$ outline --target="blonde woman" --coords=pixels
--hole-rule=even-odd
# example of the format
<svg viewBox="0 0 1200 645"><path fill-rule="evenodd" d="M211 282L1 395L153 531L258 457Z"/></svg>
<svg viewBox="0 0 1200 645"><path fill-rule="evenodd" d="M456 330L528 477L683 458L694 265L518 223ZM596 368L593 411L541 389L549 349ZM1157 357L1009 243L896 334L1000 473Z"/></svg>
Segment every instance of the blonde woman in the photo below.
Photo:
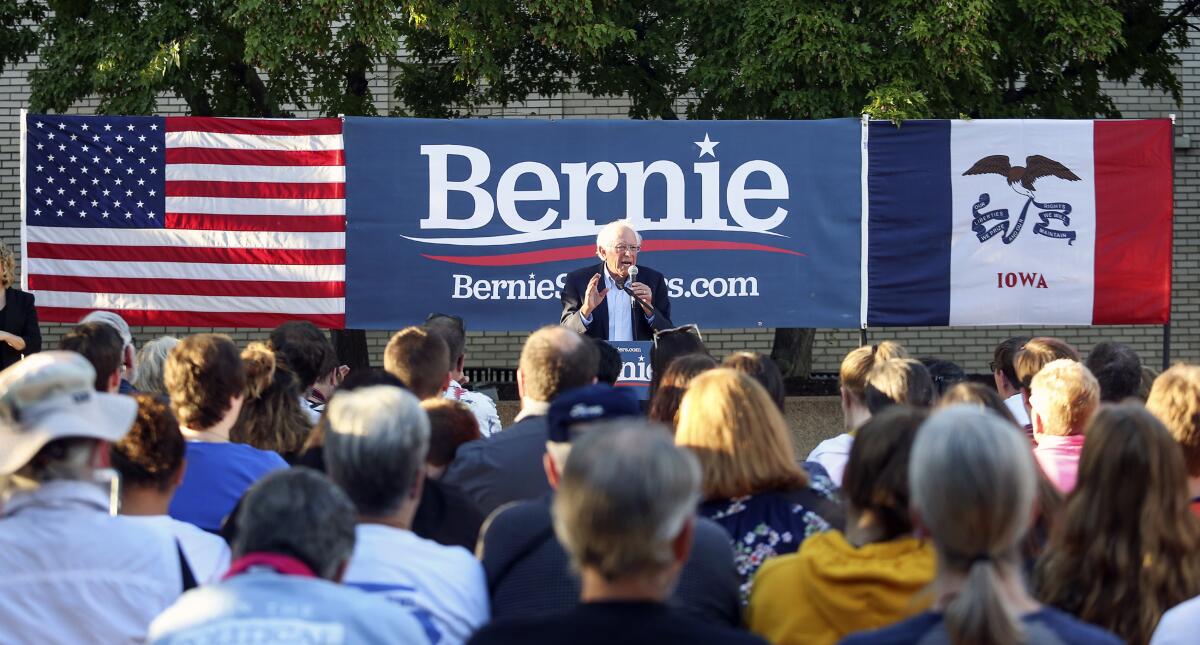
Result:
<svg viewBox="0 0 1200 645"><path fill-rule="evenodd" d="M41 336L36 313L33 294L21 290L13 286L17 279L15 257L6 245L0 244L0 284L3 288L0 292L0 369L6 368L20 360L23 356L35 353L41 350Z"/></svg>
<svg viewBox="0 0 1200 645"><path fill-rule="evenodd" d="M762 385L748 375L729 368L719 368L702 373L691 382L681 404L675 442L692 450L701 463L703 478L703 499L698 512L721 525L730 535L741 585L743 605L748 601L752 577L767 558L796 551L807 537L832 528L843 528L843 513L827 478L811 478L797 465L785 420Z"/></svg>

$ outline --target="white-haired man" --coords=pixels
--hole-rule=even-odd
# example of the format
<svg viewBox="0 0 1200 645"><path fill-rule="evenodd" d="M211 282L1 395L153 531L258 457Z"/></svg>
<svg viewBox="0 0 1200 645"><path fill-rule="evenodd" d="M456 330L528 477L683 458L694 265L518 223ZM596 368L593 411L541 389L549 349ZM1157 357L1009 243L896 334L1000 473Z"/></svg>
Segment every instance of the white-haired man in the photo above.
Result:
<svg viewBox="0 0 1200 645"><path fill-rule="evenodd" d="M568 274L561 292L562 311L560 323L575 331L597 339L618 341L651 340L654 330L670 328L670 303L664 276L650 267L639 266L636 281L630 280L630 267L637 266L637 256L641 246L641 235L625 221L619 219L603 227L597 237L596 253L603 263L578 269ZM627 282L630 290L642 301L651 303L658 313L642 304L635 304L631 296L622 289Z"/></svg>

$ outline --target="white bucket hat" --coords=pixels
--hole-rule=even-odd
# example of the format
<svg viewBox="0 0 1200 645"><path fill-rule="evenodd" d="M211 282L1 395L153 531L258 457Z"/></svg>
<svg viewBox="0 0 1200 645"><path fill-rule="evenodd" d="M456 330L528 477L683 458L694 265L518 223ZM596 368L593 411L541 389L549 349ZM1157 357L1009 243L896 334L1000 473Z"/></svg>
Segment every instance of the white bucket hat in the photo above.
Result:
<svg viewBox="0 0 1200 645"><path fill-rule="evenodd" d="M137 404L133 397L96 392L94 388L95 370L87 360L77 353L65 351L48 351L32 355L0 372L0 475L12 474L24 466L48 443L56 439L71 437L93 438L111 442L119 441L129 430L136 416Z"/></svg>

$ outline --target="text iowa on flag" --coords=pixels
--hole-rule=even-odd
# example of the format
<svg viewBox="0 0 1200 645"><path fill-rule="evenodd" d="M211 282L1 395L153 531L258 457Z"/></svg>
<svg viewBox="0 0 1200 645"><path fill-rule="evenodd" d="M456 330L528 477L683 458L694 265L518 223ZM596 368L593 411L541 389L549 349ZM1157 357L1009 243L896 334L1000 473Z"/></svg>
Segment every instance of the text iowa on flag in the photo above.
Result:
<svg viewBox="0 0 1200 645"><path fill-rule="evenodd" d="M1168 119L1119 121L1051 120L906 121L899 129L887 122L871 122L868 134L867 298L866 322L871 325L932 325L1068 324L1072 325L1161 324L1169 321L1172 235L1172 128Z"/></svg>
<svg viewBox="0 0 1200 645"><path fill-rule="evenodd" d="M29 114L25 118L23 193L23 285L35 294L41 320L73 323L96 308L117 311L133 325L272 327L284 321L302 319L330 328L344 327L345 257L345 173L341 123L339 119L283 120L164 117L53 116Z"/></svg>

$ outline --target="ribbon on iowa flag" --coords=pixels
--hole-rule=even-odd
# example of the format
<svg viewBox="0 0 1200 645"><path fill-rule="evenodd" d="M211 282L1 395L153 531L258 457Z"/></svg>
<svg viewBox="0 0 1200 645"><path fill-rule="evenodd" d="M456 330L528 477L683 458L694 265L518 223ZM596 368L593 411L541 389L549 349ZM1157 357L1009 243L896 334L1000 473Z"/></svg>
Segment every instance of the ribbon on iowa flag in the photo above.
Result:
<svg viewBox="0 0 1200 645"><path fill-rule="evenodd" d="M1088 120L906 121L899 128L887 122L869 123L864 322L871 326L938 326L1035 324L1097 325L1166 323L1170 312L1172 230L1172 131L1169 119L1117 121Z"/></svg>

